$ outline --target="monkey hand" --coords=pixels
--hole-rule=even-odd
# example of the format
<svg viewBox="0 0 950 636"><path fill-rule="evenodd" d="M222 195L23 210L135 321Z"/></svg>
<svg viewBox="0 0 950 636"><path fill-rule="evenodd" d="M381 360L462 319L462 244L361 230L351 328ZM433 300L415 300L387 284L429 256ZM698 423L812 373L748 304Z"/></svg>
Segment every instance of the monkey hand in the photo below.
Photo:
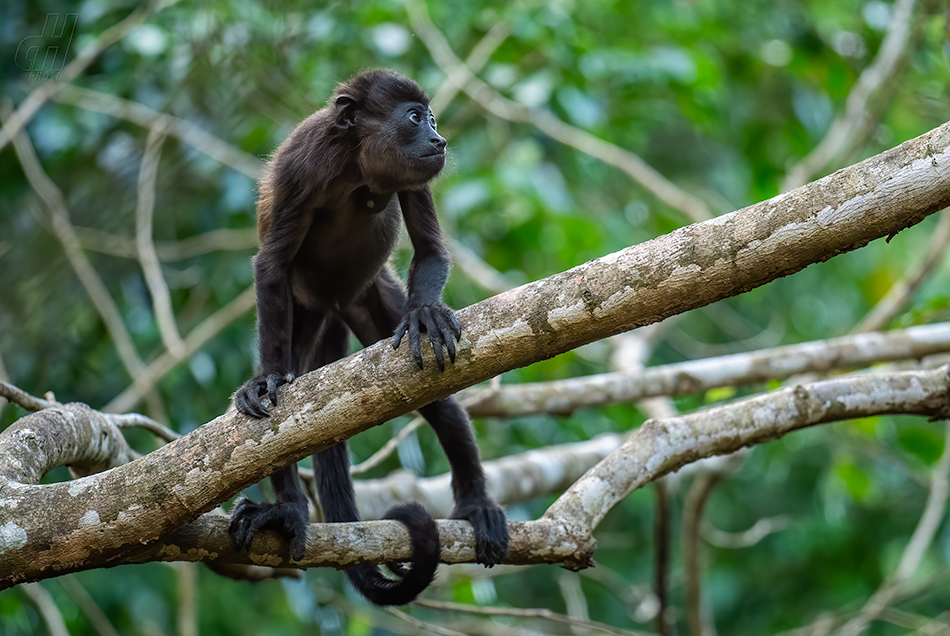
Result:
<svg viewBox="0 0 950 636"><path fill-rule="evenodd" d="M416 306L411 303L406 315L396 328L392 348L398 348L404 336L408 337L416 364L423 370L423 360L421 350L420 333L425 331L432 346L439 371L444 371L443 345L448 353L450 361L454 363L456 352L455 344L461 337L461 328L453 310L439 300L434 303Z"/></svg>
<svg viewBox="0 0 950 636"><path fill-rule="evenodd" d="M255 418L264 418L269 416L268 410L262 402L262 398L266 396L272 405L277 405L276 393L279 386L293 382L295 378L293 373L282 374L271 374L260 374L252 378L236 391L233 397L234 406L240 412Z"/></svg>

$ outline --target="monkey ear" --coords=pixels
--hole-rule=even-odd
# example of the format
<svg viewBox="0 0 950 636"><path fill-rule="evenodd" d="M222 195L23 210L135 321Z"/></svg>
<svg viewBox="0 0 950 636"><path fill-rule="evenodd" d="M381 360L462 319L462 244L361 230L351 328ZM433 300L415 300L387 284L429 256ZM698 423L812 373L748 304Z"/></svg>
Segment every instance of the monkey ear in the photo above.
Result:
<svg viewBox="0 0 950 636"><path fill-rule="evenodd" d="M335 122L338 127L342 129L348 129L356 126L357 112L357 102L353 97L344 94L336 98L335 105Z"/></svg>

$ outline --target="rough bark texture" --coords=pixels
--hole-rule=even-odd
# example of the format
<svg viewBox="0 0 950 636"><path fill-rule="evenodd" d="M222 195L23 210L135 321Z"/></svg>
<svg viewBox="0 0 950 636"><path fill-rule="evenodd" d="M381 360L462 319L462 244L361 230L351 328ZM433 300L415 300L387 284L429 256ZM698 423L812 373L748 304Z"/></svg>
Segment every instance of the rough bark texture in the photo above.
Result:
<svg viewBox="0 0 950 636"><path fill-rule="evenodd" d="M112 559L135 546L153 540L187 522L280 467L381 422L510 369L545 359L589 342L735 295L909 226L950 203L950 123L923 136L794 191L719 218L696 224L496 296L458 313L464 331L457 362L440 375L430 357L425 371L418 371L408 350L393 351L387 340L301 378L281 392L281 404L268 420L253 420L231 411L193 432L136 461L67 483L31 486L7 477L0 480L0 587Z"/></svg>

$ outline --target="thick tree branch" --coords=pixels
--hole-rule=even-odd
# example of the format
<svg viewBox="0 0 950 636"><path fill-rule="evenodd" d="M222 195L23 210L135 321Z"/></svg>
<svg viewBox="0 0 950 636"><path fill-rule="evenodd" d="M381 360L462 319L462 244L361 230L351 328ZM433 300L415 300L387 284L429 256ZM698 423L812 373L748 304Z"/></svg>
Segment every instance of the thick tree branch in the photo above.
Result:
<svg viewBox="0 0 950 636"><path fill-rule="evenodd" d="M0 479L11 484L37 484L44 474L59 466L69 466L75 474L88 475L130 462L139 457L127 444L120 430L112 421L109 415L96 411L81 403L71 403L45 409L22 418L3 431L0 441Z"/></svg>
<svg viewBox="0 0 950 636"><path fill-rule="evenodd" d="M271 418L256 421L232 411L140 459L69 483L30 485L6 477L0 484L0 535L0 587L104 563L120 562L122 555L177 528L277 469L358 432L509 369L531 363L611 335L745 291L907 227L950 203L950 124L795 191L703 223L696 224L499 295L459 312L463 330L457 362L440 374L432 362L420 373L407 350L393 351L387 340L304 376L283 390ZM809 424L806 416L820 411L820 421L855 416L862 404L870 411L944 414L946 371L896 375L890 382L864 378L784 391L771 398L783 404L761 402L757 418L747 421L725 410L714 428L699 427L704 414L672 419L667 427L647 422L628 443L577 483L533 529L544 528L545 545L560 546L551 536L564 537L564 545L586 536L607 511L607 504L639 484L705 454L726 452ZM570 564L585 565L590 547L580 545ZM834 401L837 396L851 394L861 399ZM520 563L517 549L510 558Z"/></svg>
<svg viewBox="0 0 950 636"><path fill-rule="evenodd" d="M490 492L493 498L502 505L521 503L542 496L561 493L593 466L618 448L629 435L624 433L605 433L585 441L563 444L483 462ZM380 518L391 506L400 501L420 501L435 517L448 517L454 505L450 483L450 472L421 479L403 470L383 478L358 480L354 485L361 512L366 519Z"/></svg>

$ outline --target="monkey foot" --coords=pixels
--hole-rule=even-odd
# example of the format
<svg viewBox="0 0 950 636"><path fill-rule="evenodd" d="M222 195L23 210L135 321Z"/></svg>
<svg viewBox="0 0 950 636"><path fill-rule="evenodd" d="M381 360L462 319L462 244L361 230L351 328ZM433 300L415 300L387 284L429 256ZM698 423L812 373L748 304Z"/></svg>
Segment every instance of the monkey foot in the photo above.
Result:
<svg viewBox="0 0 950 636"><path fill-rule="evenodd" d="M506 518L502 509L491 500L474 503L458 503L450 518L467 520L473 525L476 541L475 549L477 562L487 567L491 567L503 561L508 551L509 537Z"/></svg>
<svg viewBox="0 0 950 636"><path fill-rule="evenodd" d="M302 559L305 553L309 518L306 502L258 503L246 498L241 498L232 509L228 531L238 549L246 551L250 549L253 539L258 531L264 529L273 530L289 541L291 559L296 560Z"/></svg>

